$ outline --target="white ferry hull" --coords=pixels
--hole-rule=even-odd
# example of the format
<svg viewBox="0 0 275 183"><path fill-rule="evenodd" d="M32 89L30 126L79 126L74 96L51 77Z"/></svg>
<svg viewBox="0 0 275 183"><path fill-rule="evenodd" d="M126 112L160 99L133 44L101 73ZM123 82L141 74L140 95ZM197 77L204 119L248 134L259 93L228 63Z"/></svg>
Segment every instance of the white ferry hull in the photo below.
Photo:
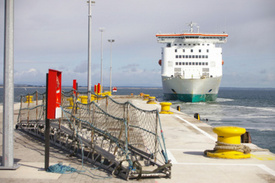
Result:
<svg viewBox="0 0 275 183"><path fill-rule="evenodd" d="M182 79L178 77L168 77L162 76L162 80L164 97L167 100L180 100L186 102L198 102L215 101L218 93L221 80L221 75L220 77L200 79Z"/></svg>

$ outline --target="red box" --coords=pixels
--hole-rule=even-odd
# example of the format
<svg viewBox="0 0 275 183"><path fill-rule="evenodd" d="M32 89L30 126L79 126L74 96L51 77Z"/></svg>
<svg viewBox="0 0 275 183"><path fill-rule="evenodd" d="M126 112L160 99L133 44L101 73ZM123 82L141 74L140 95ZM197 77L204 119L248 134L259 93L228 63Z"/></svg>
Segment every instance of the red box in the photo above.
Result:
<svg viewBox="0 0 275 183"><path fill-rule="evenodd" d="M48 76L48 80L47 84L48 88L47 93L47 119L55 119L61 117L61 107L60 109L61 101L61 72L56 70L50 69L49 68Z"/></svg>

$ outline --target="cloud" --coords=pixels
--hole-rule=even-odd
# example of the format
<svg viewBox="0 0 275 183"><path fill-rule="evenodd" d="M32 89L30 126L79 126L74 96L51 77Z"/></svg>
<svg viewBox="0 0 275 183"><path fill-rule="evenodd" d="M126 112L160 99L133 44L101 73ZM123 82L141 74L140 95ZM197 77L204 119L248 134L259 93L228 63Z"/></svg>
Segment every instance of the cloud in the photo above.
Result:
<svg viewBox="0 0 275 183"><path fill-rule="evenodd" d="M45 85L46 81L46 74L42 73L38 70L34 68L30 68L29 70L17 71L14 72L14 83L19 84L26 84Z"/></svg>
<svg viewBox="0 0 275 183"><path fill-rule="evenodd" d="M219 32L226 31L229 35L227 43L223 45L223 56L225 61L224 72L225 76L222 83L227 86L235 86L235 78L248 86L257 86L262 83L258 78L262 77L266 68L266 79L265 86L274 86L271 72L268 68L274 67L275 49L275 37L271 35L275 32L274 9L275 1L261 0L248 0L238 1L226 0L222 1L216 0L198 0L187 2L180 0L174 0L168 3L163 0L138 1L120 0L108 0L104 1L97 1L92 8L92 71L93 82L98 82L101 44L101 35L98 27L106 27L103 36L104 79L108 81L109 67L110 44L107 39L115 39L113 46L113 72L125 78L117 79L119 85L131 84L126 78L131 78L135 85L154 83L160 84L160 68L157 63L161 56L161 44L157 43L155 35L158 32L168 33L181 32L188 29L187 23L191 21L198 23L201 32ZM64 83L70 84L73 77L79 78L79 82L86 85L87 71L86 67L88 38L88 7L86 1L72 0L50 0L44 1L27 0L23 1L15 1L14 18L14 47L15 69L17 73L21 73L21 77L16 78L18 82L31 81L29 69L34 68L43 78L49 68L63 69L64 77ZM0 1L0 32L3 33L4 3ZM255 75L255 82L251 84L246 75ZM0 44L0 59L3 58L4 44ZM3 34L0 38L0 43L4 41ZM230 76L234 71L238 77ZM40 79L43 84L45 79ZM4 64L0 61L0 67ZM150 81L153 77L156 81Z"/></svg>

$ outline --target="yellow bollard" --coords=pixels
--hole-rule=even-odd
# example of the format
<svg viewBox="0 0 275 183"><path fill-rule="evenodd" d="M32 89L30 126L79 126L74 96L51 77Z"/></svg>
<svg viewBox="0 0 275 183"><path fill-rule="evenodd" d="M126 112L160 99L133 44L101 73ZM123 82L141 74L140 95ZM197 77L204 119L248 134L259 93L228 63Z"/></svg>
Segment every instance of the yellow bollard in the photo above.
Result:
<svg viewBox="0 0 275 183"><path fill-rule="evenodd" d="M70 106L66 108L71 109L73 108L74 101L73 103L73 98L71 97L72 98L68 98L67 101L69 101L70 105Z"/></svg>
<svg viewBox="0 0 275 183"><path fill-rule="evenodd" d="M237 159L251 158L250 152L250 148L246 146L241 144L241 135L245 133L246 129L240 127L228 126L220 126L222 127L217 127L212 130L218 135L218 140L214 149L215 150L207 150L205 151L205 155L216 158Z"/></svg>
<svg viewBox="0 0 275 183"><path fill-rule="evenodd" d="M144 93L140 93L140 97L143 97Z"/></svg>
<svg viewBox="0 0 275 183"><path fill-rule="evenodd" d="M88 104L88 96L80 96L81 102L83 104Z"/></svg>
<svg viewBox="0 0 275 183"><path fill-rule="evenodd" d="M97 96L93 94L91 94L91 102L97 99Z"/></svg>
<svg viewBox="0 0 275 183"><path fill-rule="evenodd" d="M149 99L147 103L148 104L156 104L155 99L155 97L151 96L153 97L149 97Z"/></svg>
<svg viewBox="0 0 275 183"><path fill-rule="evenodd" d="M111 91L105 91L105 96L111 96Z"/></svg>
<svg viewBox="0 0 275 183"><path fill-rule="evenodd" d="M150 96L149 94L144 94L143 97L143 101L148 101Z"/></svg>
<svg viewBox="0 0 275 183"><path fill-rule="evenodd" d="M199 113L195 113L194 116L195 119L200 120L200 116Z"/></svg>
<svg viewBox="0 0 275 183"><path fill-rule="evenodd" d="M173 112L170 112L170 106L173 104L169 102L162 102L160 103L161 107L161 111L160 114L173 114Z"/></svg>
<svg viewBox="0 0 275 183"><path fill-rule="evenodd" d="M33 103L32 98L33 100L33 96L29 95L28 96L27 94L25 103Z"/></svg>

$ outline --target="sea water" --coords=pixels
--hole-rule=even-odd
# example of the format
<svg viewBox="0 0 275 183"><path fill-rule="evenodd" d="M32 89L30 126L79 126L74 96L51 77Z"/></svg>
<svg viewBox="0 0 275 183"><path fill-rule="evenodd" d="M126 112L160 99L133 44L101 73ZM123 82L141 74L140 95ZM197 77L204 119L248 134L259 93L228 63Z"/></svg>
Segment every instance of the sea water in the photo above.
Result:
<svg viewBox="0 0 275 183"><path fill-rule="evenodd" d="M193 116L195 113L199 113L202 121L203 121L214 127L219 126L236 126L245 128L249 132L252 139L252 142L262 148L266 148L275 153L275 89L264 89L230 88L221 88L219 92L217 100L215 102L197 103L185 103L177 101L172 102L174 107L180 106L181 110L183 112Z"/></svg>
<svg viewBox="0 0 275 183"><path fill-rule="evenodd" d="M219 126L237 126L245 128L250 133L252 140L252 142L262 148L266 148L275 154L275 89L263 89L241 88L220 88L217 100L215 102L197 103L186 103L179 101L171 101L173 109L180 105L181 111L191 116L195 113L199 113L202 121L214 127ZM162 88L118 88L118 92L113 95L130 95L132 92L135 96L141 93L149 94L156 97L158 101L163 101ZM36 91L43 93L45 92L45 88L41 87L16 87L14 91L14 102L20 102L20 95L31 94ZM0 88L0 106L3 102L3 88ZM86 91L83 87L80 91ZM66 90L70 90L68 87Z"/></svg>

